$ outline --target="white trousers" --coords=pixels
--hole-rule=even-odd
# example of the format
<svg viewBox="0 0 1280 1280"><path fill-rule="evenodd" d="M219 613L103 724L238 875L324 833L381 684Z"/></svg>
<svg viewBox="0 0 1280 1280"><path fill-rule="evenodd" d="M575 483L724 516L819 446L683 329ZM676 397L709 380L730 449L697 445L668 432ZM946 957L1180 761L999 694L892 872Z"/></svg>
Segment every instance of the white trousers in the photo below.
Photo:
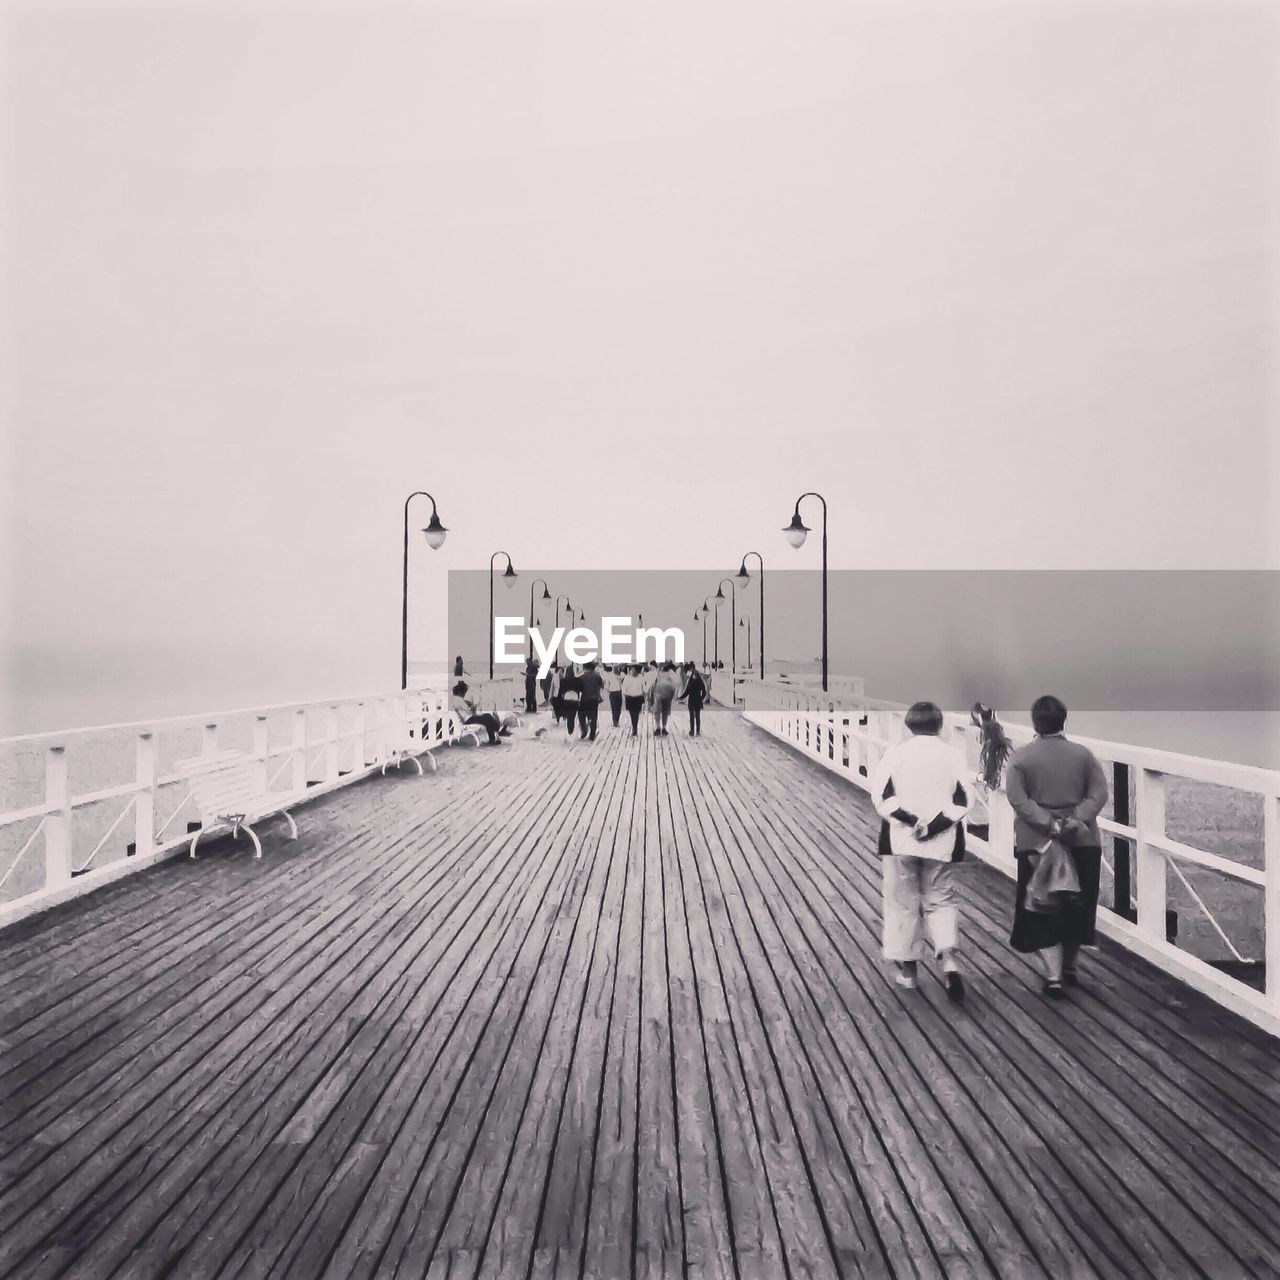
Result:
<svg viewBox="0 0 1280 1280"><path fill-rule="evenodd" d="M893 855L881 858L884 865L883 955L886 960L897 962L921 960L956 947L958 943L958 898L956 882L956 864L926 858Z"/></svg>

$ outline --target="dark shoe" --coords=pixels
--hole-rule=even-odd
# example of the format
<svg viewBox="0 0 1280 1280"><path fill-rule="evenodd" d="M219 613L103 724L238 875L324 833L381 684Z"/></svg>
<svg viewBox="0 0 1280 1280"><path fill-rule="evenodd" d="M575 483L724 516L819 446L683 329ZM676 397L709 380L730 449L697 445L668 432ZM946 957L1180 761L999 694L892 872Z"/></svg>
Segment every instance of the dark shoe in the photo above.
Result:
<svg viewBox="0 0 1280 1280"><path fill-rule="evenodd" d="M1066 1000L1066 993L1061 982L1053 981L1046 981L1043 988L1043 993L1047 998L1058 1001Z"/></svg>
<svg viewBox="0 0 1280 1280"><path fill-rule="evenodd" d="M945 973L944 978L947 997L952 1003L959 1003L964 1000L965 992L965 986L960 974L953 970Z"/></svg>
<svg viewBox="0 0 1280 1280"><path fill-rule="evenodd" d="M1067 987L1080 987L1081 983L1076 969L1065 969L1063 975L1063 985Z"/></svg>

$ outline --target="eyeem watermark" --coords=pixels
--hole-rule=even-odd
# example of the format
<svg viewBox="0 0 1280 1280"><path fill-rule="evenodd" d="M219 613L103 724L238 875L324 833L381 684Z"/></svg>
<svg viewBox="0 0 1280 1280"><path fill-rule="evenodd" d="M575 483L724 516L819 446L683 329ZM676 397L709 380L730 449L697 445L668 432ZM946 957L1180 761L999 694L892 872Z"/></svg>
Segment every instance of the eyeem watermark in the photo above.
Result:
<svg viewBox="0 0 1280 1280"><path fill-rule="evenodd" d="M685 661L685 638L681 628L633 628L631 617L603 617L601 637L588 627L556 627L547 642L537 627L530 628L523 617L499 616L494 618L494 649L496 662L521 662L530 643L539 660L538 675L544 678L562 645L565 660L576 663L598 660L611 664L639 663L654 660L681 663Z"/></svg>

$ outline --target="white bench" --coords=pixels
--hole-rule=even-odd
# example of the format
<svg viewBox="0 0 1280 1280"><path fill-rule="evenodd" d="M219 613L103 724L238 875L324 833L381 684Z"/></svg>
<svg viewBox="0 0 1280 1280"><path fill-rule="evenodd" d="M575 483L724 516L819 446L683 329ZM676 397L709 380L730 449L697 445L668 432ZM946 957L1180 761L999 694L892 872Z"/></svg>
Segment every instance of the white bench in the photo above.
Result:
<svg viewBox="0 0 1280 1280"><path fill-rule="evenodd" d="M228 750L178 762L177 769L189 782L202 824L191 841L190 856L195 858L197 841L211 828L226 825L237 839L242 829L248 832L255 849L255 858L262 858L262 845L251 824L263 818L279 814L287 819L292 840L297 838L297 825L281 801L290 802L290 798L260 790L256 762L238 751Z"/></svg>

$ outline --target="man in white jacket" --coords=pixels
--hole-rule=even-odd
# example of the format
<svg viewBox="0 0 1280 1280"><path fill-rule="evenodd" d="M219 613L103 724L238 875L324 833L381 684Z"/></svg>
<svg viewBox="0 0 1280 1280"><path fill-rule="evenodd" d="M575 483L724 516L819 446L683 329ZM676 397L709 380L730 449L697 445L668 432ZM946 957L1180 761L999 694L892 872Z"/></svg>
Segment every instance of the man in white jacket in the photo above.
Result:
<svg viewBox="0 0 1280 1280"><path fill-rule="evenodd" d="M882 820L879 851L884 858L884 957L897 965L896 982L906 988L915 988L917 962L932 953L941 960L947 994L954 1001L963 1000L964 988L956 959L959 926L954 864L964 855L963 819L970 805L965 763L958 752L940 739L944 715L934 703L918 702L909 709L904 720L911 736L886 751L871 780L872 801Z"/></svg>

